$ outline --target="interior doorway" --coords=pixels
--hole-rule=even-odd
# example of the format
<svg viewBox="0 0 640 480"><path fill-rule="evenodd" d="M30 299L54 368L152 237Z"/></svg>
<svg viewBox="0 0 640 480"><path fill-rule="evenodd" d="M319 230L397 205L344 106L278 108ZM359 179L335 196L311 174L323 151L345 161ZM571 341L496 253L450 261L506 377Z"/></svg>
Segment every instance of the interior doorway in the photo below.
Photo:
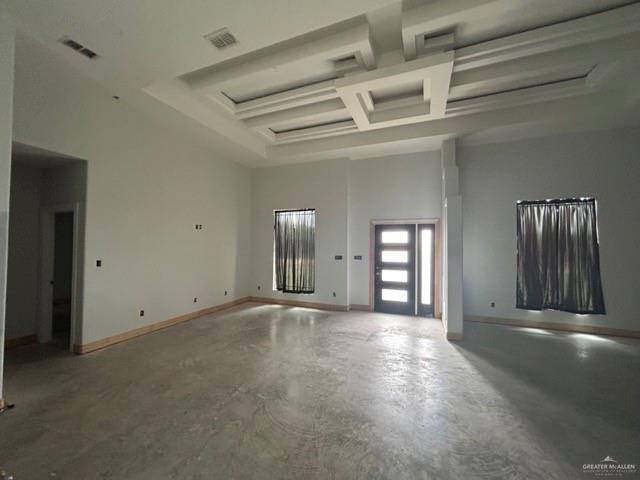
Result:
<svg viewBox="0 0 640 480"><path fill-rule="evenodd" d="M52 316L52 337L54 342L64 348L68 348L70 343L73 284L73 256L74 244L73 240L74 220L73 211L55 212L54 225L53 271L52 288L52 304L51 308Z"/></svg>
<svg viewBox="0 0 640 480"><path fill-rule="evenodd" d="M374 230L374 310L378 312L408 315L433 316L435 312L436 294L436 229L433 223L413 223L403 223L375 224Z"/></svg>
<svg viewBox="0 0 640 480"><path fill-rule="evenodd" d="M84 217L86 194L87 162L82 160L14 142L12 156L7 287L6 344L11 348L39 342L70 351L79 341L82 330L82 307L84 240Z"/></svg>

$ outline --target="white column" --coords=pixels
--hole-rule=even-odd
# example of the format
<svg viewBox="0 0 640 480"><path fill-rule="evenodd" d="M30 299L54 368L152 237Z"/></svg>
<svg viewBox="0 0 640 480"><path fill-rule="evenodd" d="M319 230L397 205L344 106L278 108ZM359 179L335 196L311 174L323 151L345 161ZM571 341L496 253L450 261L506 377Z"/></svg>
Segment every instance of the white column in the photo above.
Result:
<svg viewBox="0 0 640 480"><path fill-rule="evenodd" d="M458 169L456 161L456 144L455 139L443 141L442 150L442 241L442 319L447 339L454 340L461 340L463 336L463 315L462 290L463 286L462 243L462 198L459 192L459 186Z"/></svg>
<svg viewBox="0 0 640 480"><path fill-rule="evenodd" d="M8 240L9 204L10 189L13 104L14 55L15 49L15 33L12 23L0 6L0 407L3 407L3 384L6 296Z"/></svg>

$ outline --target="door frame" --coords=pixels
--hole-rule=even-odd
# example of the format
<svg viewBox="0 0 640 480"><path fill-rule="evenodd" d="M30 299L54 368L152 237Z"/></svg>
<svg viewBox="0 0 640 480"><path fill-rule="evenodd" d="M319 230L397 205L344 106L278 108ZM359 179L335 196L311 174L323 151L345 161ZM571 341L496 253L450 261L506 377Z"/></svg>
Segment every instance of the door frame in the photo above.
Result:
<svg viewBox="0 0 640 480"><path fill-rule="evenodd" d="M79 258L80 242L81 203L74 203L48 205L42 207L40 213L40 251L38 305L38 342L45 343L52 340L52 322L53 290L51 282L54 272L55 215L58 213L73 212L73 239L70 325L69 351L72 351L78 337L77 333L79 304L79 273L80 262Z"/></svg>
<svg viewBox="0 0 640 480"><path fill-rule="evenodd" d="M442 309L441 301L442 297L441 284L441 245L442 241L441 220L438 218L423 218L421 219L409 218L403 219L380 219L370 220L369 265L369 311L375 311L375 226L382 224L413 224L424 225L422 224L434 225L434 294L434 318L442 319Z"/></svg>

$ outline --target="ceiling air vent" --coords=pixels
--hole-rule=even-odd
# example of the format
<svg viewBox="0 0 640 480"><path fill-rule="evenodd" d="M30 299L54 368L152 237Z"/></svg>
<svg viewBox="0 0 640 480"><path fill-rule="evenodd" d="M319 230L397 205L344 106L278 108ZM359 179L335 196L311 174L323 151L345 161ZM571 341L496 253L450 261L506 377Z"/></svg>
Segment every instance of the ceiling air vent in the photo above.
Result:
<svg viewBox="0 0 640 480"><path fill-rule="evenodd" d="M237 42L236 38L231 34L229 30L225 27L204 36L205 39L207 40L217 48L220 49L236 44Z"/></svg>
<svg viewBox="0 0 640 480"><path fill-rule="evenodd" d="M88 58L93 59L98 57L98 54L90 49L72 39L68 37L62 37L59 42L68 47L74 50Z"/></svg>

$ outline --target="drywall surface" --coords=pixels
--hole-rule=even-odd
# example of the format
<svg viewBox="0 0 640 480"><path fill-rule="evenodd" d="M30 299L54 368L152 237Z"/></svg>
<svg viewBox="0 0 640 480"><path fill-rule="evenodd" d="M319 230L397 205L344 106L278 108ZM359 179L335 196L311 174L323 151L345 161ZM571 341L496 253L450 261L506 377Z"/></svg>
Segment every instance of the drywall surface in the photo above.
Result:
<svg viewBox="0 0 640 480"><path fill-rule="evenodd" d="M11 183L8 271L7 280L6 335L7 339L36 334L37 330L39 254L40 250L40 209L42 170L36 167L28 166L14 162L12 166Z"/></svg>
<svg viewBox="0 0 640 480"><path fill-rule="evenodd" d="M461 148L458 154L463 205L464 271L464 314L532 320L538 320L543 327L545 322L561 322L636 330L640 330L637 302L638 273L640 269L640 254L637 249L640 233L640 188L640 163L637 158L640 147L640 129L628 129L576 134L501 144ZM516 201L529 200L564 197L596 197L598 204L598 215L601 270L607 316L578 315L553 311L537 312L515 309L516 267Z"/></svg>
<svg viewBox="0 0 640 480"><path fill-rule="evenodd" d="M251 295L342 305L352 304L369 305L369 276L370 226L372 220L425 219L439 218L441 214L441 180L439 152L424 153L353 161L343 160L330 160L297 165L257 169L253 172L253 240L252 253L253 279L250 287ZM316 208L316 293L312 295L283 294L273 290L273 213L276 209ZM343 255L343 260L335 260L335 255ZM362 260L353 260L356 255L362 256Z"/></svg>
<svg viewBox="0 0 640 480"><path fill-rule="evenodd" d="M86 199L87 167L85 162L78 162L68 165L43 169L42 184L42 191L41 206L52 206L67 205L77 203L84 203Z"/></svg>
<svg viewBox="0 0 640 480"><path fill-rule="evenodd" d="M8 235L11 157L12 139L13 107L14 66L15 36L14 28L4 9L4 5L0 3L0 407L3 401L3 374L5 326Z"/></svg>
<svg viewBox="0 0 640 480"><path fill-rule="evenodd" d="M14 141L87 160L87 178L83 321L81 341L85 343L247 295L250 243L250 175L248 169L195 146L173 133L155 125L122 100L112 100L113 93L82 77L43 46L28 37L19 36L17 44ZM195 230L195 224L203 224L203 230ZM102 267L95 267L98 259L102 260Z"/></svg>
<svg viewBox="0 0 640 480"><path fill-rule="evenodd" d="M347 216L348 160L339 159L310 163L253 170L252 181L253 220L252 231L252 258L253 274L249 292L254 296L294 299L300 301L347 305ZM274 210L316 208L316 224L315 253L316 263L315 294L286 294L273 290L273 244ZM334 260L335 255L343 255L343 260Z"/></svg>
<svg viewBox="0 0 640 480"><path fill-rule="evenodd" d="M370 225L372 220L429 219L439 219L441 215L441 169L439 152L426 152L426 153L350 161L349 208L349 224L350 304L369 305L370 249ZM362 260L353 260L356 255L362 256Z"/></svg>

